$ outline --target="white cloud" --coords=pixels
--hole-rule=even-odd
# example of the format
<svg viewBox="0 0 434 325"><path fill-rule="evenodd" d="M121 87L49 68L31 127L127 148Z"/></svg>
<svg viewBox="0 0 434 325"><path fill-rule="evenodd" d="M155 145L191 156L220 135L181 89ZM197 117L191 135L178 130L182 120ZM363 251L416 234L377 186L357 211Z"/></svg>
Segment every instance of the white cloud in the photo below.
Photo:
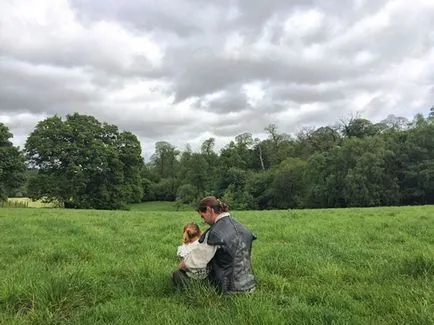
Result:
<svg viewBox="0 0 434 325"><path fill-rule="evenodd" d="M354 60L356 64L362 65L372 63L375 58L375 57L371 52L364 50L360 51L355 55L355 56Z"/></svg>
<svg viewBox="0 0 434 325"><path fill-rule="evenodd" d="M136 64L136 60L143 58L153 68L158 68L164 55L164 43L157 44L152 38L152 33L132 33L117 22L103 21L96 21L86 25L81 24L66 0L49 0L35 1L31 4L24 0L16 0L10 3L3 3L0 8L2 25L0 32L0 48L4 54L23 60L40 64L50 64L69 67L74 66L90 66L102 69L113 69L119 71L128 71Z"/></svg>
<svg viewBox="0 0 434 325"><path fill-rule="evenodd" d="M247 84L243 85L242 89L245 94L247 98L248 103L252 106L254 106L264 98L265 94L265 92L262 84L258 82L254 82Z"/></svg>
<svg viewBox="0 0 434 325"><path fill-rule="evenodd" d="M202 141L213 136L219 148L241 133L250 132L261 135L268 124L275 123L281 132L294 133L303 126L318 126L331 124L352 113L361 112L364 117L379 120L392 113L410 118L418 112L427 112L434 102L434 1L377 0L330 1L314 0L249 0L214 2L203 2L195 0L164 1L64 0L13 0L0 2L0 119L8 125L15 136L13 141L21 146L38 120L57 114L62 116L75 112L94 115L101 121L115 124L140 136L145 157L151 156L156 141L167 140L182 150L188 142L198 150Z"/></svg>
<svg viewBox="0 0 434 325"><path fill-rule="evenodd" d="M316 32L323 26L324 14L314 9L307 9L309 10L296 11L287 18L284 24L284 30L286 33L295 35L303 37Z"/></svg>

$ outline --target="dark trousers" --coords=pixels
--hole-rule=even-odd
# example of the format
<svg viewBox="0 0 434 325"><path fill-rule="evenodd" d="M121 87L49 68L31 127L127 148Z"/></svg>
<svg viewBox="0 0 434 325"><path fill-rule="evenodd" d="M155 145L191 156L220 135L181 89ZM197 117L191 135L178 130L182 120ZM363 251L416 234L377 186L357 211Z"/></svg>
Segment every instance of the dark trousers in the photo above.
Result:
<svg viewBox="0 0 434 325"><path fill-rule="evenodd" d="M172 280L175 287L179 288L183 288L189 284L190 279L187 275L185 271L181 270L178 270L172 273Z"/></svg>

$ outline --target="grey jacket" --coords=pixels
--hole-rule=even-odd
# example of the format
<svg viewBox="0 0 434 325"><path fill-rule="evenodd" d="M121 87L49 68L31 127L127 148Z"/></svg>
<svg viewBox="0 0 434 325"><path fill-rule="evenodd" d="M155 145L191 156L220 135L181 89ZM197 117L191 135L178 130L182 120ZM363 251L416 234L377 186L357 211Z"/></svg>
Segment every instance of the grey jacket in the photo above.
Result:
<svg viewBox="0 0 434 325"><path fill-rule="evenodd" d="M249 291L255 287L255 277L253 273L251 262L251 254L252 242L257 237L249 230L230 216L227 216L220 219L207 230L201 237L199 242L203 242L206 237L208 245L218 245L219 247L214 256L208 265L210 272L208 277L210 281L216 285L219 290L225 293L242 292Z"/></svg>

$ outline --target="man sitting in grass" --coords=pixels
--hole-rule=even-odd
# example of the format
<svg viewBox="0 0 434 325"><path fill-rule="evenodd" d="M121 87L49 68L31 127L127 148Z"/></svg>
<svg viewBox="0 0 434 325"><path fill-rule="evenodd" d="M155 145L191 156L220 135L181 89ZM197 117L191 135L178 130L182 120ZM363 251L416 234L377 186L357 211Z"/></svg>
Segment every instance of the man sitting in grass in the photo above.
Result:
<svg viewBox="0 0 434 325"><path fill-rule="evenodd" d="M198 212L202 218L211 227L199 238L199 244L179 265L178 270L172 274L172 279L176 287L183 287L188 284L191 280L187 272L208 267L209 271L208 279L221 293L235 293L250 292L254 290L255 286L255 277L252 270L251 259L251 254L252 242L257 238L251 231L231 217L227 205L222 202L214 196L203 198L198 207Z"/></svg>

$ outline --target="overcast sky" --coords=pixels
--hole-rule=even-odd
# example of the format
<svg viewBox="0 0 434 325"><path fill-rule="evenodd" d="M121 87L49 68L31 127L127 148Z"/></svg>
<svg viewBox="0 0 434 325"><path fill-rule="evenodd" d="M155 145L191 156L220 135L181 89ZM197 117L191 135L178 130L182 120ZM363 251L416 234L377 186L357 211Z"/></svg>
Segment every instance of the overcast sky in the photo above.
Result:
<svg viewBox="0 0 434 325"><path fill-rule="evenodd" d="M219 146L229 143L236 135L247 132L264 139L264 128L271 123L277 124L279 132L295 133L304 127L332 125L341 119L357 114L374 121L382 120L390 114L411 118L418 112L426 114L434 103L434 0L428 0L217 0L0 0L0 121L6 124L14 135L13 143L22 147L38 121L55 114L62 116L75 112L92 115L102 122L107 122L137 135L141 142L144 156L149 157L153 152L156 141L166 140L182 150L188 142L195 150L206 138L215 137Z"/></svg>

